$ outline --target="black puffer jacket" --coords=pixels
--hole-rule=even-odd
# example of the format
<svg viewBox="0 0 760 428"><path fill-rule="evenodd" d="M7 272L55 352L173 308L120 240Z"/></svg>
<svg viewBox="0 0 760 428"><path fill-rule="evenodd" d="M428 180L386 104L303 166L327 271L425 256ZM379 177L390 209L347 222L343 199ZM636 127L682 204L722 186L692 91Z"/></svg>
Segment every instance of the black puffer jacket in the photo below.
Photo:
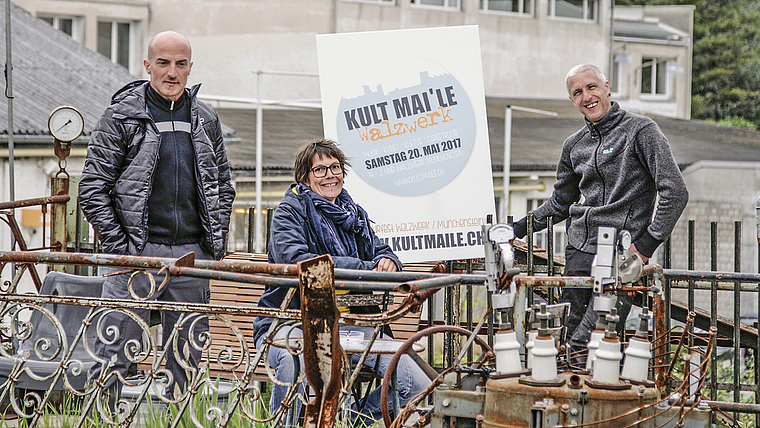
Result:
<svg viewBox="0 0 760 428"><path fill-rule="evenodd" d="M79 195L83 211L100 238L104 252L117 254L136 255L142 251L148 238L147 218L148 212L147 202L151 191L153 174L157 159L160 139L159 132L148 111L145 100L148 81L136 81L125 86L114 95L111 104L100 119L91 136L84 168L79 186ZM226 239L235 192L230 181L230 172L219 119L214 111L196 98L200 85L187 90L191 100L191 121L193 145L198 166L196 171L201 209L200 215L204 231L200 244L218 259L224 256Z"/></svg>

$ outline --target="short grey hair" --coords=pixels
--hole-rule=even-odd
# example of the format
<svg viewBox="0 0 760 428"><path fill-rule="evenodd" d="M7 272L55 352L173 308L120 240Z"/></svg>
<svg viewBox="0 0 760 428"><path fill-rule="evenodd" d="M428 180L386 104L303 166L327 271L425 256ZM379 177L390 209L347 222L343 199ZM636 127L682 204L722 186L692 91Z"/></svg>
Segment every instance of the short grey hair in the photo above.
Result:
<svg viewBox="0 0 760 428"><path fill-rule="evenodd" d="M602 83L608 82L600 68L592 64L581 64L577 65L570 69L566 76L565 80L567 92L570 93L569 80L578 74L588 71L592 71L598 80Z"/></svg>

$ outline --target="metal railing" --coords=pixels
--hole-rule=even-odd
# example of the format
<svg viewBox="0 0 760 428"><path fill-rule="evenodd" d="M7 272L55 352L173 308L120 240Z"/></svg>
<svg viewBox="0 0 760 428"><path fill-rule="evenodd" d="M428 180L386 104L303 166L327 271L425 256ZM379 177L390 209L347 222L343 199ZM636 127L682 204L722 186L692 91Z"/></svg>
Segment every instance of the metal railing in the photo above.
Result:
<svg viewBox="0 0 760 428"><path fill-rule="evenodd" d="M651 270L639 293L637 304L659 314L663 331L670 332L675 325L687 325L692 338L707 334L713 326L717 332L717 345L709 359L709 373L704 387L711 400L733 400L740 412L760 414L760 399L757 382L760 365L760 340L756 326L742 325L740 309L743 300L756 299L760 313L759 274L739 272L741 264L741 222L734 222L734 272L717 272L717 221L710 224L710 271L695 271L696 223L689 220L687 242L689 270L677 270L669 268L673 246L669 240L664 246L663 268ZM180 263L146 264L131 257L125 266L120 258L94 254L20 253L9 256L5 263L14 262L23 267L38 262L82 266L118 266L145 269L163 269L171 275L183 275L238 282L265 281L293 287L297 284L294 268L271 265L262 272L247 271L250 264L236 264L232 262L196 262L191 266ZM443 320L436 319L434 311L428 311L428 324L461 325L473 330L475 308L474 291L484 280L480 260L448 261L448 269L456 279L443 285L434 283L441 278L414 277L415 282L408 276L374 278L372 273L339 281L344 287L361 286L361 281L370 281L379 289L396 289L403 283L404 291L425 289L429 286L443 288ZM6 309L3 314L13 318L25 309L45 312L45 305L83 303L97 308L89 315L87 329L94 322L95 312L124 311L139 309L191 311L216 320L235 331L235 316L269 315L292 319L297 317L295 313L284 311L266 312L258 309L219 305L203 306L143 301L126 301L110 302L98 299L9 295L21 274L18 269L0 299ZM590 287L590 278L559 278L563 260L553 254L553 232L549 229L547 250L533 248L532 234L528 234L523 250L524 258L517 258L523 274L517 281L528 290L525 294L529 306L537 297L551 303L559 299L559 289L565 286ZM245 417L257 420L252 409L261 392L252 381L239 373L248 373L248 367L257 367L262 354L258 352L233 369L237 374L235 392L241 394L239 403ZM145 337L146 345L141 354L154 370L148 372L148 378L159 379L162 355L145 351L159 348L155 341L148 338L147 329ZM441 367L451 365L459 351L452 334L447 333ZM719 316L719 293L730 293L733 307L730 317ZM697 307L696 296L709 293L710 309ZM198 398L199 389L174 404L187 406ZM357 318L356 323L387 323L393 315L366 321ZM662 282L661 301L656 300L660 294L650 291L650 285ZM490 342L493 337L493 324L487 322L485 334ZM686 302L679 302L672 293L679 290L686 294ZM9 328L18 338L27 333L12 324ZM25 361L28 356L19 357L3 350L3 356ZM668 365L672 362L673 352L661 352ZM34 408L27 416L40 418L42 410ZM436 358L432 344L428 349L428 361ZM718 367L726 354L730 359L725 368ZM37 401L46 405L49 398L41 394ZM225 357L220 353L214 360L224 365ZM672 339L666 336L662 346L669 347ZM13 396L15 388L5 389L6 396ZM64 202L43 197L45 203ZM700 348L692 339L687 347ZM229 355L243 354L246 350L242 348ZM79 363L68 363L61 366L78 367ZM17 411L26 412L24 405L18 405ZM694 314L693 322L687 324L690 313ZM19 363L17 370L23 371L24 363ZM760 427L760 415L753 421ZM29 326L17 320L16 326ZM336 278L343 274L336 269ZM663 387L673 387L672 381ZM752 370L741 370L751 366Z"/></svg>
<svg viewBox="0 0 760 428"><path fill-rule="evenodd" d="M290 292L280 308L268 308L152 301L152 296L164 283L153 278L183 276L302 290L302 296L318 281L340 290L407 290L405 301L388 311L377 314L344 314L339 316L343 323L375 327L375 335L384 326L419 308L426 298L438 288L463 283L462 276L407 273L362 272L331 268L305 274L301 266L233 261L206 261L185 257L177 259L72 253L17 252L0 252L0 271L13 264L54 264L95 266L127 269L137 275L148 275L154 283L150 295L123 300L101 298L98 291L75 295L58 294L32 295L9 293L0 294L0 318L10 319L9 333L22 344L18 350L0 348L0 402L6 402L16 415L27 420L28 426L43 426L51 413L73 413L72 426L106 425L111 426L178 426L185 418L193 426L229 426L231 419L247 421L245 427L255 423L280 424L295 400L310 401L298 391L299 380L291 387L278 411L271 415L256 410L267 406L258 380L277 383L271 368L262 362L270 346L278 346L270 339L266 339L261 349L251 347L252 338L240 330L239 322L250 322L254 316L275 318L267 337L272 338L280 328L291 328L293 321L304 322L309 318L299 310L287 309L294 293ZM123 352L141 372L137 377L122 377L111 370L114 360L100 356L93 346L95 342L110 343L123 333L108 317L129 318L139 326L140 338L124 343ZM183 314L165 341L172 351L163 348L138 310L178 311ZM187 388L175 396L161 388L171 383L171 375L164 366L170 353L188 375ZM359 374L358 368L346 373L346 382L338 395L329 396L335 407L348 398L351 382ZM61 319L60 309L67 306L84 308L81 322L72 329L71 320ZM76 409L53 409L57 391L64 391L76 404ZM115 397L109 386L109 378L122 385L122 394ZM141 404L147 396L156 408L147 416ZM299 343L307 349L320 337L307 335ZM103 367L98 379L88 379L88 371L94 366ZM192 349L205 356L200 363L191 361ZM180 337L184 329L190 338L183 348ZM211 329L204 327L204 319L212 322Z"/></svg>

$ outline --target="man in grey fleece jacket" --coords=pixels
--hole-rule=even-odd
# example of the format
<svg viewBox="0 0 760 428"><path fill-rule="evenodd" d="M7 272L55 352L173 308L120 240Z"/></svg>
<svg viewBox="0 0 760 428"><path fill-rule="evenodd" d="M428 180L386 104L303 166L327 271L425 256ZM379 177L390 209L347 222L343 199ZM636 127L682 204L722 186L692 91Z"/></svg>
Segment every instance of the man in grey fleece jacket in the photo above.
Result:
<svg viewBox="0 0 760 428"><path fill-rule="evenodd" d="M557 179L551 198L533 211L535 232L544 229L550 215L555 223L567 219L566 276L590 276L591 266L596 249L598 226L605 226L629 231L632 236L631 250L647 262L659 245L669 237L688 201L688 192L665 136L653 120L626 112L615 102L610 100L609 84L599 68L588 63L571 68L566 77L566 86L573 105L585 116L586 125L564 142L556 173ZM590 301L593 293L590 289L565 289L562 294L562 300L571 303L567 329L571 349L584 350L597 320ZM621 331L633 300L627 296L618 296L617 308L622 320L617 329ZM527 234L527 217L515 223L515 235L521 238Z"/></svg>

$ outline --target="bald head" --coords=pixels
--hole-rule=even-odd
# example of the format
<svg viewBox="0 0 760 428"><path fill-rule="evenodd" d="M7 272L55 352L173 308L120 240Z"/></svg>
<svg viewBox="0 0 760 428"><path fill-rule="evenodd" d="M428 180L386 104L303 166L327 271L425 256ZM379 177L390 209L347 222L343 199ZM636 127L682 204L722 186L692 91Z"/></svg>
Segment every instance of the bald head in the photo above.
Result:
<svg viewBox="0 0 760 428"><path fill-rule="evenodd" d="M161 47L165 45L172 45L186 49L188 58L191 61L192 51L189 41L185 37L178 33L173 31L164 31L153 36L150 40L148 46L148 61L153 61L157 47Z"/></svg>
<svg viewBox="0 0 760 428"><path fill-rule="evenodd" d="M186 38L180 34L172 31L166 31L155 35L150 41L148 48L148 59L144 60L144 65L147 73L150 77L150 83L154 90L164 98L170 101L177 101L184 92L192 66L190 44Z"/></svg>

